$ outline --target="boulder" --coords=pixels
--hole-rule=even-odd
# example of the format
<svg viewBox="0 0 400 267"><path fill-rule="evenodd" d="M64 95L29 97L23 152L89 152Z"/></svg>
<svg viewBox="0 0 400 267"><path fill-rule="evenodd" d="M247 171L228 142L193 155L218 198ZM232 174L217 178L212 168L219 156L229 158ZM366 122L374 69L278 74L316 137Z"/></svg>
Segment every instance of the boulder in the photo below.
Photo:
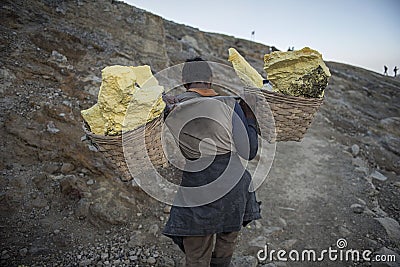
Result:
<svg viewBox="0 0 400 267"><path fill-rule="evenodd" d="M395 220L391 218L387 217L382 217L384 218L375 218L384 228L385 229L390 240L391 240L399 245L400 243L400 227L399 223Z"/></svg>

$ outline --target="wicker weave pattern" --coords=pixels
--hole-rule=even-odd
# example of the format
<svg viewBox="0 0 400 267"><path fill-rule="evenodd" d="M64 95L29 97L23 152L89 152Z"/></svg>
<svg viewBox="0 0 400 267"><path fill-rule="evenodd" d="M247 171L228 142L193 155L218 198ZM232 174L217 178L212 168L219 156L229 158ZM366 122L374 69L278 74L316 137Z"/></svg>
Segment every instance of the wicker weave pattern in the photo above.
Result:
<svg viewBox="0 0 400 267"><path fill-rule="evenodd" d="M164 155L161 140L161 116L146 124L146 125L130 131L118 136L108 136L96 135L89 131L85 124L84 128L87 138L93 143L116 168L122 174L121 181L129 181L133 179L128 169L127 160L129 163L129 168L137 168L138 171L144 171L146 159L149 158L155 168L167 166L167 160ZM142 127L146 127L145 131Z"/></svg>
<svg viewBox="0 0 400 267"><path fill-rule="evenodd" d="M258 118L261 132L266 137L268 142L287 141L300 141L304 136L316 113L324 99L309 98L289 96L273 92L262 90L258 88L245 88L245 92L257 94L261 100L261 105L256 106L262 110L256 113L262 118ZM272 115L275 122L273 124Z"/></svg>

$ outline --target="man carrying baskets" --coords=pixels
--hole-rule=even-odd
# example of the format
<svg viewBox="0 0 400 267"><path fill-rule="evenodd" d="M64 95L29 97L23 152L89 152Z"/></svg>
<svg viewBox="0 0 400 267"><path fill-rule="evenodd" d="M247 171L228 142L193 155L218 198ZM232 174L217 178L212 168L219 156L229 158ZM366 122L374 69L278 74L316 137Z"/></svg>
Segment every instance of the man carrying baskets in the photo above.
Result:
<svg viewBox="0 0 400 267"><path fill-rule="evenodd" d="M182 80L187 91L177 97L163 96L166 103L164 119L186 161L180 186L163 232L166 236L171 237L185 254L186 258L186 266L229 266L240 229L252 221L260 218L260 202L256 201L250 174L241 163L240 157L250 161L256 156L258 148L257 130L255 117L246 103L235 97L226 97L220 96L211 88L212 80L212 72L208 63L199 57L185 62L182 72ZM213 241L215 237L215 246L213 249Z"/></svg>

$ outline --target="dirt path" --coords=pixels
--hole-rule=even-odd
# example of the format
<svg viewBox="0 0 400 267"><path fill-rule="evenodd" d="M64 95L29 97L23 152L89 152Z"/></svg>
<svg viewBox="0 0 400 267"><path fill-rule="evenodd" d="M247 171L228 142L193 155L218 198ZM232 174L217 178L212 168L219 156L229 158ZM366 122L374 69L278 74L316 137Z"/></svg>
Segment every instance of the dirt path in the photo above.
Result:
<svg viewBox="0 0 400 267"><path fill-rule="evenodd" d="M379 248L375 240L386 239L384 230L374 218L375 214L356 211L350 207L355 203L366 209L371 208L371 200L368 196L370 186L365 178L366 174L353 171L356 167L352 164L353 156L348 152L349 148L333 140L313 134L328 126L320 115L302 142L298 143L293 142L281 143L277 146L276 156L270 173L267 179L257 192L259 198L263 203L263 217L260 221L261 225L255 225L255 229L246 229L239 244L239 250L255 255L255 249L251 246L257 243L257 247L267 242L269 249L281 249L292 250L314 249L318 252L329 247L336 248L336 243L339 238L346 238L348 248L361 250L370 249L375 250ZM351 265L351 262L333 262L325 261L323 266L338 266ZM286 266L306 266L299 263L288 262ZM330 131L332 138L336 132ZM314 266L322 266L317 262Z"/></svg>

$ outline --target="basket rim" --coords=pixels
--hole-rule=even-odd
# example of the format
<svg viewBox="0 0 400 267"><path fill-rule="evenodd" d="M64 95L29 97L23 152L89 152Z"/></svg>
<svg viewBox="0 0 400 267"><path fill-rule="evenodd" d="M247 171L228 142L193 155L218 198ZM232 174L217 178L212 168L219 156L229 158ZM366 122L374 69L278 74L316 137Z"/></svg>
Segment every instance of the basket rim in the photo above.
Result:
<svg viewBox="0 0 400 267"><path fill-rule="evenodd" d="M117 135L104 135L96 134L92 132L89 130L89 126L88 124L82 116L83 123L82 121L82 127L86 135L92 138L97 139L110 140L121 139L123 135L128 134L139 131L141 129L146 126L153 126L161 119L161 115L144 124L137 127L137 128L127 131L121 133L123 134Z"/></svg>
<svg viewBox="0 0 400 267"><path fill-rule="evenodd" d="M257 93L265 95L265 96L280 100L282 100L288 102L292 102L293 104L308 105L317 105L321 104L324 100L324 96L321 98L308 98L300 96L294 96L286 95L281 93L265 90L255 87L244 87L246 91L247 90Z"/></svg>

